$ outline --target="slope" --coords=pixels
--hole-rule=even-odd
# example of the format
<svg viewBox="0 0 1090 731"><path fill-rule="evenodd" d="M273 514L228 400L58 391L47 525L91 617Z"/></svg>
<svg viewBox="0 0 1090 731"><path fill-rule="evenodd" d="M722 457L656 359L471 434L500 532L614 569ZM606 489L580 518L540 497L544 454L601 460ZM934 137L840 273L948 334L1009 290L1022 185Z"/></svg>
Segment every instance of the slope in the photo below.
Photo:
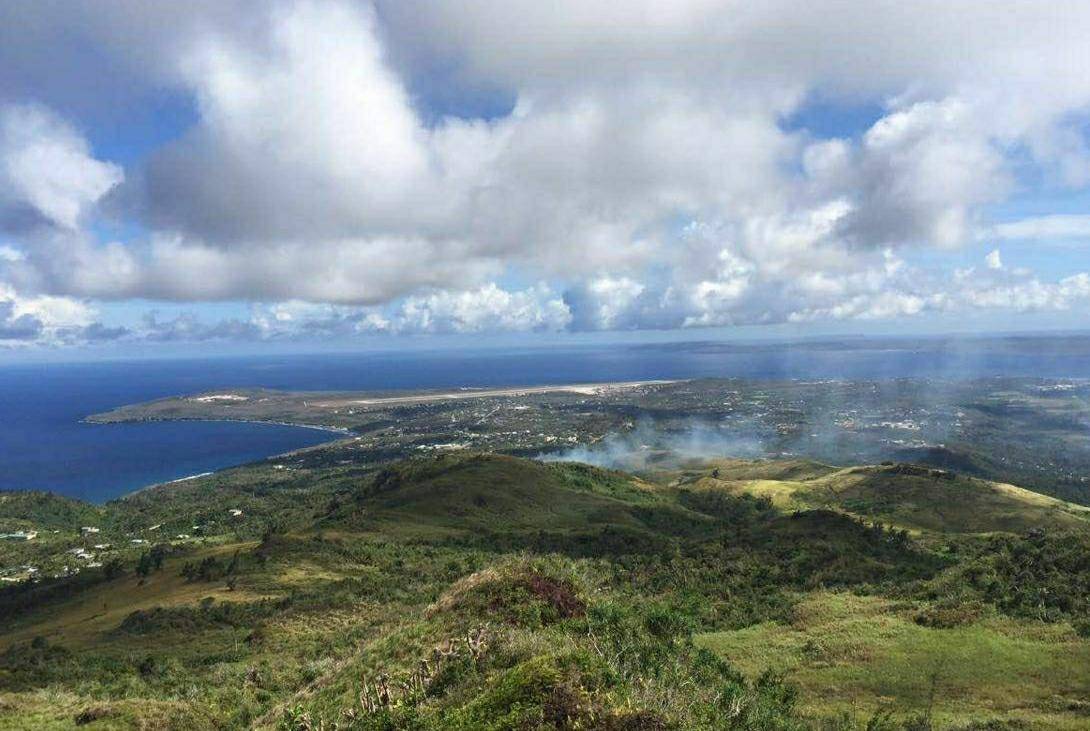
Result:
<svg viewBox="0 0 1090 731"><path fill-rule="evenodd" d="M930 478L892 465L844 470L806 462L727 462L648 481L575 463L549 464L493 454L457 453L413 459L368 472L364 467L286 470L259 464L109 504L120 565L109 575L104 567L0 590L0 728L243 728L442 729L588 728L619 729L722 728L799 730L920 729L913 716L927 710L927 695L905 679L928 673L934 653L901 661L877 678L870 658L904 657L906 646L942 647L947 637L958 641L943 687L958 690L937 700L935 727L962 728L968 718L1033 727L1080 728L1083 671L1057 672L1056 657L1086 658L1090 631L1090 534L1075 540L1059 531L945 537L940 546L850 515L843 503L868 498L879 512L882 489L916 490L919 512L950 498ZM994 703L993 676L978 670L998 653L1014 684L1035 683L1005 704ZM1050 519L1053 504L1013 488L995 487L1000 496ZM818 609L842 600L849 605L844 621L806 621ZM161 543L131 544L127 531L143 530L163 520ZM869 620L860 655L838 643L857 631L856 614ZM166 528L201 521L206 530L185 540L168 538ZM785 510L751 494L757 484L776 485ZM140 573L138 559L163 545L164 565ZM760 671L785 669L807 693L797 700L793 688ZM897 718L874 726L870 711L886 706L893 696ZM763 663L762 646L783 647L788 664ZM964 517L945 515L935 525L963 525ZM57 529L79 541L77 522ZM238 520L222 518L231 505L244 510ZM1032 675L1038 659L1051 674Z"/></svg>
<svg viewBox="0 0 1090 731"><path fill-rule="evenodd" d="M909 529L953 533L1023 532L1035 528L1090 530L1090 509L1017 487L910 464L896 463L840 469L794 462L758 461L725 461L716 463L698 473L674 476L677 484L696 491L724 491L733 495L745 494L767 498L784 510L831 509Z"/></svg>
<svg viewBox="0 0 1090 731"><path fill-rule="evenodd" d="M502 455L478 453L448 453L437 456L408 460L388 467L347 494L339 495L340 502L321 523L322 528L343 528L379 532L388 536L421 539L447 537L516 536L588 534L605 529L645 537L661 533L696 535L708 532L712 522L708 516L676 504L669 496L625 474L572 463L544 463Z"/></svg>

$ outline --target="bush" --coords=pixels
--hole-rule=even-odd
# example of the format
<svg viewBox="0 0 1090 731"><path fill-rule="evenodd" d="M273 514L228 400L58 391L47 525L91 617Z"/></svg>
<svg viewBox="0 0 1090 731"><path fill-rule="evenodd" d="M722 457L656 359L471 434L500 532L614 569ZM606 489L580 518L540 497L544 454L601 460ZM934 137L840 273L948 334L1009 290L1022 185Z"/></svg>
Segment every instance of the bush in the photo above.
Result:
<svg viewBox="0 0 1090 731"><path fill-rule="evenodd" d="M497 617L510 624L526 627L543 627L557 622L583 616L586 606L570 578L550 573L550 569L543 563L516 562L476 573L456 583L431 609L431 613L446 612Z"/></svg>
<svg viewBox="0 0 1090 731"><path fill-rule="evenodd" d="M972 624L979 620L984 612L984 605L975 601L963 602L956 600L943 600L938 603L922 608L914 617L915 624L940 629L948 629Z"/></svg>

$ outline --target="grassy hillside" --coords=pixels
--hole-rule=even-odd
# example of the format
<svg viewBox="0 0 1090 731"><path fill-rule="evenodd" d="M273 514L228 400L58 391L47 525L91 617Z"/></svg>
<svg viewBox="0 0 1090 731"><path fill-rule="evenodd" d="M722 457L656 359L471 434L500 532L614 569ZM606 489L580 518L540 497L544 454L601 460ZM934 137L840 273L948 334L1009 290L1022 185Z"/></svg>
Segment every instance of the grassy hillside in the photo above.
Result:
<svg viewBox="0 0 1090 731"><path fill-rule="evenodd" d="M838 510L907 529L953 533L1023 532L1035 527L1082 529L1090 527L1090 509L1013 486L965 476L954 472L901 463L839 469L806 462L744 461L718 461L710 467L677 475L660 475L658 479L671 478L678 484L697 491L724 491L734 495L746 494L769 499L778 507L786 510L823 508Z"/></svg>
<svg viewBox="0 0 1090 731"><path fill-rule="evenodd" d="M381 471L372 481L355 492L348 518L365 525L386 525L395 531L407 525L426 526L469 533L498 530L511 531L580 529L600 524L638 528L644 525L635 513L643 506L665 507L665 501L651 489L641 489L628 476L572 465L543 464L506 456L481 454L471 456L447 455L431 460L403 462Z"/></svg>
<svg viewBox="0 0 1090 731"><path fill-rule="evenodd" d="M1065 623L1049 624L985 614L954 627L929 627L919 603L818 591L800 603L790 621L763 623L735 631L707 633L697 637L696 643L732 660L745 674L780 673L801 687L802 705L812 713L829 715L848 710L876 713L930 708L932 724L943 728L967 724L991 716L1007 717L1014 726L1084 729L1090 719L1090 707L1082 704L1090 688L1090 645Z"/></svg>
<svg viewBox="0 0 1090 731"><path fill-rule="evenodd" d="M107 518L106 512L96 506L76 500L40 491L0 491L0 532L7 532L18 527L29 526L39 530L68 529L74 526L100 526Z"/></svg>
<svg viewBox="0 0 1090 731"><path fill-rule="evenodd" d="M101 552L104 566L0 589L0 728L535 729L764 729L1085 728L1090 649L1090 535L1076 513L1033 494L958 477L934 478L890 465L846 470L804 462L725 462L688 471L635 476L574 464L548 464L498 455L460 453L413 459L375 471L349 467L278 469L266 464L140 493L97 509L114 548ZM57 520L58 541L81 545L77 525L87 514L55 507L37 514ZM195 524L203 529L182 539L174 534ZM900 527L927 529L922 542ZM901 491L911 509L884 496Z"/></svg>

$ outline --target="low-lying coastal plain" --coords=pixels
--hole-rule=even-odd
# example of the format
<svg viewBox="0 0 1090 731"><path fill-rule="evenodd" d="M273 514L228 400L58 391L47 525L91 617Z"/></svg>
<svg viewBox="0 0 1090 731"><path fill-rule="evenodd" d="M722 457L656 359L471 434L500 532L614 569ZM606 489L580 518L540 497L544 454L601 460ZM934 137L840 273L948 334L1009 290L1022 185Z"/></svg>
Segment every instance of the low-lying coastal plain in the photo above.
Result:
<svg viewBox="0 0 1090 731"><path fill-rule="evenodd" d="M1090 502L1090 432L1087 428L1090 381L1079 379L989 378L966 380L911 378L891 380L810 379L766 380L731 378L564 384L517 387L354 392L292 392L263 389L221 389L124 406L87 417L88 422L102 424L142 421L219 420L264 422L324 428L343 434L346 438L296 457L309 463L372 462L438 449L474 449L553 458L565 457L609 467L631 467L655 461L657 455L701 457L740 456L787 457L804 456L833 464L873 463L891 459L919 463L1022 486L1079 503Z"/></svg>

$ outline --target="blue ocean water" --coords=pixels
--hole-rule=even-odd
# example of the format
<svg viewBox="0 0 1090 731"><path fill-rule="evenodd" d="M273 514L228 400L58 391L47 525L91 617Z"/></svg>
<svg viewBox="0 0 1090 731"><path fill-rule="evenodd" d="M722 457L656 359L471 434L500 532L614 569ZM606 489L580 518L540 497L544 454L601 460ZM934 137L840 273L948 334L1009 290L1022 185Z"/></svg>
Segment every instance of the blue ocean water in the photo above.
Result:
<svg viewBox="0 0 1090 731"><path fill-rule="evenodd" d="M763 379L1029 376L1090 379L1090 336L1054 336L1045 338L873 340L791 343L681 343L536 349L283 356L0 366L0 489L43 489L92 501L104 501L147 485L239 464L335 438L334 434L310 429L258 424L188 422L96 425L80 423L84 416L120 405L167 396L231 387L309 390L397 389L730 376Z"/></svg>

